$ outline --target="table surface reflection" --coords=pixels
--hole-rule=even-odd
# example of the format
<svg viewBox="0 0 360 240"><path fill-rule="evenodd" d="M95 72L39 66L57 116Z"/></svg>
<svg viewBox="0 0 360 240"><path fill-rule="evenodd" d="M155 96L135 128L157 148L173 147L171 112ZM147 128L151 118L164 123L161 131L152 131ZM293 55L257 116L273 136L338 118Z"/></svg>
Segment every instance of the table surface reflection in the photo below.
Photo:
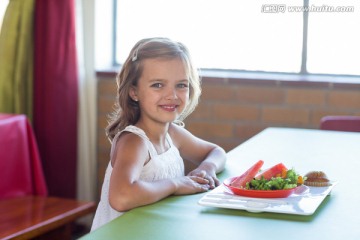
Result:
<svg viewBox="0 0 360 240"><path fill-rule="evenodd" d="M69 199L53 197L33 196L25 196L13 198L0 199L0 239L28 239L39 236L53 230L72 222L79 218L95 211L96 204L92 202L88 202L78 201L74 199Z"/></svg>

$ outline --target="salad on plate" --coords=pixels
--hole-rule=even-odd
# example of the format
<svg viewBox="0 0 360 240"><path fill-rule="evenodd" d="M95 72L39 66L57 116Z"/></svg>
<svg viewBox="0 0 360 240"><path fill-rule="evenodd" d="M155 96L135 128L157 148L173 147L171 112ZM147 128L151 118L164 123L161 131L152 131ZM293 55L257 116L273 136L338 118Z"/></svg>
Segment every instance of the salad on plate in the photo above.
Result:
<svg viewBox="0 0 360 240"><path fill-rule="evenodd" d="M263 171L260 170L264 163L263 159L258 161L241 175L227 179L224 182L225 187L233 193L239 195L253 197L275 198L280 197L286 197L290 195L295 192L296 188L303 185L305 178L299 174L293 169L288 169L284 164L280 163L273 166Z"/></svg>

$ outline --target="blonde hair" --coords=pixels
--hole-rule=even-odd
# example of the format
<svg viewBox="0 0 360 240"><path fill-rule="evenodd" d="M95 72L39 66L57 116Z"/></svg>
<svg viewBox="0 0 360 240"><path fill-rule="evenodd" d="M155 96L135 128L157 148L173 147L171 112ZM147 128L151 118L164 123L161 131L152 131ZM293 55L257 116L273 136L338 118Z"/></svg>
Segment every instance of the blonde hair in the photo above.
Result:
<svg viewBox="0 0 360 240"><path fill-rule="evenodd" d="M143 60L156 58L169 59L179 58L184 62L189 80L189 89L190 91L189 102L178 120L182 121L190 114L192 113L198 104L199 98L201 94L201 81L197 70L194 66L192 62L188 48L180 42L173 41L167 38L146 38L148 39L143 39L136 43L122 67L120 72L117 77L117 96L114 111L110 117L109 124L106 129L106 134L110 141L115 137L116 133L122 130L129 125L134 125L139 120L140 114L139 104L130 98L129 92L132 86L136 86L143 70Z"/></svg>

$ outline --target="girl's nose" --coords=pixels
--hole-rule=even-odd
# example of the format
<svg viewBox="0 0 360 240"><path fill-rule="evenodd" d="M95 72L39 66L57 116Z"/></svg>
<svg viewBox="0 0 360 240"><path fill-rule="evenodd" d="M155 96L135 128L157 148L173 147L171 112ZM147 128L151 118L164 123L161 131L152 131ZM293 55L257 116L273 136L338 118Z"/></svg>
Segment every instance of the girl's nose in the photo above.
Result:
<svg viewBox="0 0 360 240"><path fill-rule="evenodd" d="M166 92L166 96L165 96L167 100L170 100L177 99L177 94L176 89L171 87L172 88L169 88Z"/></svg>

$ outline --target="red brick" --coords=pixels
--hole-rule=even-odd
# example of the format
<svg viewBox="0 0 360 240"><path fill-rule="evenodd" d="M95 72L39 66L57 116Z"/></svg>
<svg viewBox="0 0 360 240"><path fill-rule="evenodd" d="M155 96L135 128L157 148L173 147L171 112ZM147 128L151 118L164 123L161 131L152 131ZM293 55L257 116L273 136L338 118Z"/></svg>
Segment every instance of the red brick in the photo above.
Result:
<svg viewBox="0 0 360 240"><path fill-rule="evenodd" d="M193 113L190 113L192 114L188 116L188 118L195 119L206 119L210 118L211 114L211 106L205 102L200 102L199 104Z"/></svg>
<svg viewBox="0 0 360 240"><path fill-rule="evenodd" d="M115 69L111 70L108 70L110 71L104 70L105 71L100 70L96 72L96 77L102 79L115 79L117 75L117 72L121 70L119 69L117 70Z"/></svg>
<svg viewBox="0 0 360 240"><path fill-rule="evenodd" d="M101 81L98 81L98 91L100 95L105 96L113 96L115 97L117 93L117 85L115 79L115 78L113 79L101 79Z"/></svg>
<svg viewBox="0 0 360 240"><path fill-rule="evenodd" d="M235 103L227 104L218 103L213 105L213 119L220 120L220 121L227 120L235 120L233 121L245 120L249 121L250 120L258 120L260 115L259 116L260 112L259 107L255 105L233 104Z"/></svg>
<svg viewBox="0 0 360 240"><path fill-rule="evenodd" d="M100 113L104 113L109 114L114 111L115 98L104 97L100 96L98 100L98 112Z"/></svg>
<svg viewBox="0 0 360 240"><path fill-rule="evenodd" d="M234 99L235 93L235 89L227 85L212 85L208 84L210 85L203 85L202 95L200 100L203 101L209 100L213 101L224 100L230 100Z"/></svg>
<svg viewBox="0 0 360 240"><path fill-rule="evenodd" d="M354 90L358 90L359 92L360 88L360 83L333 83L333 88L336 89L343 89Z"/></svg>
<svg viewBox="0 0 360 240"><path fill-rule="evenodd" d="M325 100L326 94L324 90L320 90L300 89L290 89L285 92L287 92L286 103L292 105L299 105L318 106L324 106L325 104Z"/></svg>
<svg viewBox="0 0 360 240"><path fill-rule="evenodd" d="M106 114L100 114L102 115L98 115L98 119L97 126L100 131L102 131L107 127L108 123L108 119Z"/></svg>
<svg viewBox="0 0 360 240"><path fill-rule="evenodd" d="M241 138L241 139L246 140L254 136L266 128L267 126L259 124L259 125L248 124L244 123L246 124L237 124L236 129L236 136L242 137Z"/></svg>
<svg viewBox="0 0 360 240"><path fill-rule="evenodd" d="M101 131L101 129L98 133L98 147L101 149L108 149L111 145L111 144L107 137L105 133L105 131Z"/></svg>
<svg viewBox="0 0 360 240"><path fill-rule="evenodd" d="M331 85L329 82L325 81L316 81L304 79L300 79L298 80L281 80L279 83L281 87L288 87L295 88L293 87L300 88L309 88L314 89L312 88L325 89L329 89L330 85Z"/></svg>
<svg viewBox="0 0 360 240"><path fill-rule="evenodd" d="M242 143L243 141L240 139L234 138L236 139L226 139L214 141L210 141L218 145L223 148L226 152L228 152L236 147Z"/></svg>
<svg viewBox="0 0 360 240"><path fill-rule="evenodd" d="M331 107L339 107L347 109L349 109L353 108L360 109L360 91L333 91L328 94L328 105Z"/></svg>
<svg viewBox="0 0 360 240"><path fill-rule="evenodd" d="M228 83L228 79L227 78L217 77L213 77L201 76L202 85L215 84L217 85L222 84L226 84Z"/></svg>
<svg viewBox="0 0 360 240"><path fill-rule="evenodd" d="M263 122L270 124L274 123L287 125L288 124L292 125L305 126L309 123L309 112L311 112L307 109L281 108L283 107L273 107L271 108L267 108L262 110L263 118Z"/></svg>
<svg viewBox="0 0 360 240"><path fill-rule="evenodd" d="M230 124L215 122L216 123L202 122L191 122L187 123L186 128L195 135L201 138L207 139L210 138L226 138L233 137L233 126Z"/></svg>
<svg viewBox="0 0 360 240"><path fill-rule="evenodd" d="M241 102L248 103L253 103L274 104L280 104L284 102L285 97L284 90L278 88L274 88L252 87L246 87L242 86L238 88L236 100Z"/></svg>
<svg viewBox="0 0 360 240"><path fill-rule="evenodd" d="M243 79L233 78L229 78L228 81L229 84L238 85L247 85L258 86L265 87L263 86L272 87L279 85L277 80L261 79L241 78Z"/></svg>

